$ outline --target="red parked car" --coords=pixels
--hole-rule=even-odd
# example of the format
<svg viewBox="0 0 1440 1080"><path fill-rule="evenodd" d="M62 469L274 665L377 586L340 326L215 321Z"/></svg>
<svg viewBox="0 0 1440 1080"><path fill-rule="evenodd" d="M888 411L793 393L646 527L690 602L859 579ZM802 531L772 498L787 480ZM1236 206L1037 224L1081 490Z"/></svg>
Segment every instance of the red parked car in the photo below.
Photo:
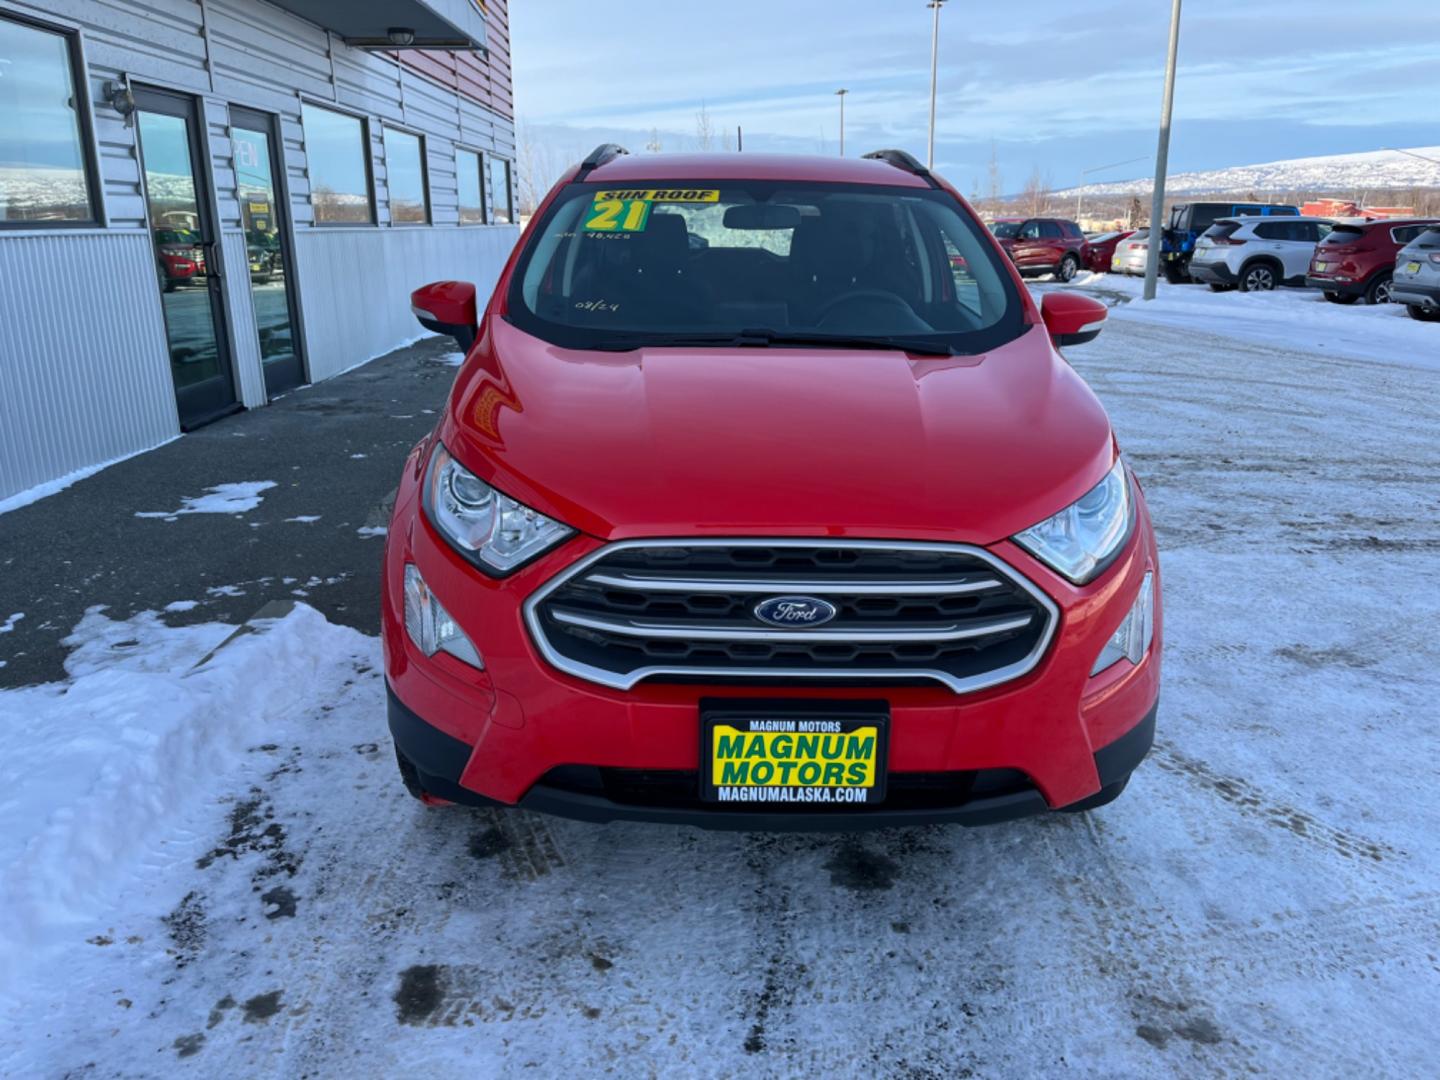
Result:
<svg viewBox="0 0 1440 1080"><path fill-rule="evenodd" d="M1323 290L1326 299L1339 304L1350 304L1361 298L1368 304L1389 303L1391 282L1398 252L1429 228L1440 223L1437 219L1391 219L1356 223L1339 223L1316 245L1306 278L1306 285Z"/></svg>
<svg viewBox="0 0 1440 1080"><path fill-rule="evenodd" d="M157 259L157 268L166 292L174 291L181 284L203 283L206 273L203 249L198 234L186 229L161 227L153 230L153 238Z"/></svg>
<svg viewBox="0 0 1440 1080"><path fill-rule="evenodd" d="M735 154L628 156L608 145L565 174L539 207L482 312L471 284L445 281L416 290L410 301L424 327L456 336L468 352L436 429L407 456L386 541L381 609L390 723L404 784L422 801L509 805L592 820L647 819L728 828L844 828L946 821L970 824L1101 805L1118 795L1152 743L1160 678L1159 558L1144 499L1098 400L1057 349L1097 336L1106 308L1078 293L1049 294L1040 305L954 188L898 150L856 159Z"/></svg>
<svg viewBox="0 0 1440 1080"><path fill-rule="evenodd" d="M1099 273L1108 273L1111 269L1111 265L1117 246L1123 241L1134 235L1135 230L1128 229L1103 233L1089 239L1085 243L1082 250L1082 263L1084 268Z"/></svg>
<svg viewBox="0 0 1440 1080"><path fill-rule="evenodd" d="M1054 218L1008 218L996 220L990 228L1023 276L1052 272L1060 282L1069 282L1084 264L1085 237L1079 226L1073 221Z"/></svg>

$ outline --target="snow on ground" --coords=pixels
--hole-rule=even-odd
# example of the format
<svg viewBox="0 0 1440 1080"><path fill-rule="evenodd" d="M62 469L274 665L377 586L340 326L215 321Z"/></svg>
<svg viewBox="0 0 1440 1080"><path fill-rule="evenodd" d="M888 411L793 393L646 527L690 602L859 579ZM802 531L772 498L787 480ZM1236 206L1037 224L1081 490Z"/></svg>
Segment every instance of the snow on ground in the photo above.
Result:
<svg viewBox="0 0 1440 1080"><path fill-rule="evenodd" d="M0 622L0 633L11 633L17 623L25 618L24 612L16 612L9 615L2 624Z"/></svg>
<svg viewBox="0 0 1440 1080"><path fill-rule="evenodd" d="M1440 326L1411 319L1403 305L1337 305L1325 300L1319 291L1292 287L1261 293L1214 292L1202 284L1171 285L1160 280L1155 300L1143 302L1143 277L1085 272L1065 287L1049 281L1031 287L1039 293L1058 288L1077 288L1115 305L1111 314L1114 319L1135 320L1187 330L1198 330L1253 342L1269 342L1289 348L1308 349L1339 356L1440 369Z"/></svg>
<svg viewBox="0 0 1440 1080"><path fill-rule="evenodd" d="M277 486L275 481L253 481L251 482L225 483L206 488L206 495L185 498L180 508L170 511L137 511L134 516L142 518L162 518L167 521L172 521L183 515L206 513L238 515L254 509L263 501L263 492Z"/></svg>
<svg viewBox="0 0 1440 1080"><path fill-rule="evenodd" d="M957 1076L1426 1075L1433 1071L1433 1018L1440 1009L1440 798L1434 782L1440 685L1440 461L1433 446L1440 378L1424 369L1213 335L1208 316L1185 329L1124 317L1068 357L1100 393L1145 486L1162 544L1168 645L1158 747L1119 802L1087 816L1056 816L976 830L913 828L857 836L732 834L638 825L593 826L522 813L421 808L400 790L386 733L377 643L301 609L190 670L229 628L166 629L150 616L115 624L93 611L76 631L69 683L0 693L1 972L20 974L0 990L0 1075L278 1076L588 1074Z"/></svg>

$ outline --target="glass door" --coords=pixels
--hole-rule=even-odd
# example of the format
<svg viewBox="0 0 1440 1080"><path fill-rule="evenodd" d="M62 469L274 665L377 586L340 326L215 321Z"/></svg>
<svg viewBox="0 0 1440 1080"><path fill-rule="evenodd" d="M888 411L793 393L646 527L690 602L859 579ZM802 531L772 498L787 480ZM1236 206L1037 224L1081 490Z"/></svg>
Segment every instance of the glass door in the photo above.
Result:
<svg viewBox="0 0 1440 1080"><path fill-rule="evenodd" d="M246 240L249 277L267 394L273 395L300 385L305 381L298 334L290 247L289 208L279 178L274 117L232 106L230 112L238 201Z"/></svg>
<svg viewBox="0 0 1440 1080"><path fill-rule="evenodd" d="M135 90L144 188L181 427L186 431L237 409L224 330L224 307L215 231L206 190L197 112L192 98L149 89Z"/></svg>

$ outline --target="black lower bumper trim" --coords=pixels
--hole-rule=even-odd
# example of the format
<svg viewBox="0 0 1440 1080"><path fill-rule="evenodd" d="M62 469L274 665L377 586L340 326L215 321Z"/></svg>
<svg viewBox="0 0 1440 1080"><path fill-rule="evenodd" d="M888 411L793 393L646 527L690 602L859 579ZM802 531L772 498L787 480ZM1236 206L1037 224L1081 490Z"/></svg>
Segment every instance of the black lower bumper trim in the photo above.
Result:
<svg viewBox="0 0 1440 1080"><path fill-rule="evenodd" d="M637 821L686 825L719 830L777 831L851 831L933 824L988 825L1044 813L1052 809L1034 788L974 798L960 806L876 808L860 812L739 812L683 806L626 805L604 796L536 783L518 804L523 809L590 822ZM436 729L400 702L387 684L388 722L397 750L416 767L424 791L458 804L484 806L504 805L458 784L473 750L469 745ZM1093 755L1102 789L1124 780L1142 761L1153 745L1158 702L1134 728Z"/></svg>

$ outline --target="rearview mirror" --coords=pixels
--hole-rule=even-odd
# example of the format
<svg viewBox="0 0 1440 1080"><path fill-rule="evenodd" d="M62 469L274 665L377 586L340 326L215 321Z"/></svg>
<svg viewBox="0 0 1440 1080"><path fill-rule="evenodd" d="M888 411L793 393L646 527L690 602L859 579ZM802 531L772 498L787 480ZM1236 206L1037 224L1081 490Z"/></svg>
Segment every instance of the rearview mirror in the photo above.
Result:
<svg viewBox="0 0 1440 1080"><path fill-rule="evenodd" d="M724 212L723 221L724 228L740 230L765 230L794 229L800 224L800 212L795 206L762 203L732 205Z"/></svg>
<svg viewBox="0 0 1440 1080"><path fill-rule="evenodd" d="M1043 297L1041 305L1042 318L1056 347L1084 344L1097 338L1109 312L1104 304L1094 299L1075 292L1061 292L1048 292Z"/></svg>
<svg viewBox="0 0 1440 1080"><path fill-rule="evenodd" d="M463 352L468 353L475 341L478 330L475 286L469 282L457 281L444 281L427 284L411 293L411 310L424 329L453 337Z"/></svg>

